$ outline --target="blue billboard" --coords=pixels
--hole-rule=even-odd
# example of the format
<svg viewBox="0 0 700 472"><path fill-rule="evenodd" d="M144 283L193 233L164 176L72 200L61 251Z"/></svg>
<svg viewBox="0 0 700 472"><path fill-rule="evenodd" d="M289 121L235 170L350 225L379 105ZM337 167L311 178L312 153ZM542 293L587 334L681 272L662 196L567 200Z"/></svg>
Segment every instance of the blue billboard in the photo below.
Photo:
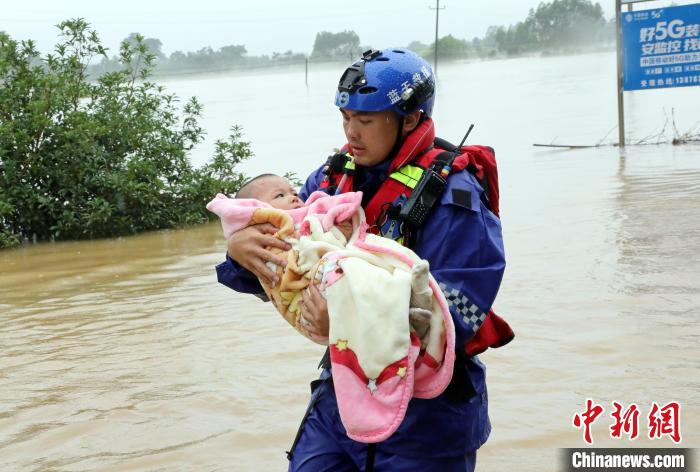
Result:
<svg viewBox="0 0 700 472"><path fill-rule="evenodd" d="M623 86L624 90L652 89L674 87L700 85L700 3L690 5L621 13L622 25L624 76Z"/></svg>

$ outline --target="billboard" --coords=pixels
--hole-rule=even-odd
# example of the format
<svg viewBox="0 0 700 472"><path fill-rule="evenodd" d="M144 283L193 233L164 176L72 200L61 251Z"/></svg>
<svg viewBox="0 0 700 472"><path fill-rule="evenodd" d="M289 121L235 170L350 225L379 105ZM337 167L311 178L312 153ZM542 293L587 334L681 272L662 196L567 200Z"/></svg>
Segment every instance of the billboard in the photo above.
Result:
<svg viewBox="0 0 700 472"><path fill-rule="evenodd" d="M622 31L624 79L623 84L624 90L652 89L700 85L700 4L689 5L622 13Z"/></svg>

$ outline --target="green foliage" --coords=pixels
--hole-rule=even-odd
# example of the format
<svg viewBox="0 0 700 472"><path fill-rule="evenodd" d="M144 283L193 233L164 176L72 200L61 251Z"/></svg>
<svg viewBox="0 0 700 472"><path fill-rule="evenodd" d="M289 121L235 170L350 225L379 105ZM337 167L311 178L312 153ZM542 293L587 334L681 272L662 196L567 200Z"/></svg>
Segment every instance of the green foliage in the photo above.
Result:
<svg viewBox="0 0 700 472"><path fill-rule="evenodd" d="M353 31L345 31L337 33L323 31L316 34L315 40L311 57L315 58L353 60L360 52L360 41L358 35Z"/></svg>
<svg viewBox="0 0 700 472"><path fill-rule="evenodd" d="M447 35L438 40L438 52L441 57L451 58L466 57L469 55L470 49L470 42L456 38L451 35Z"/></svg>
<svg viewBox="0 0 700 472"><path fill-rule="evenodd" d="M177 51L168 56L162 52L162 42L155 38L147 38L142 40L149 52L155 54L156 58L154 73L165 75L170 74L196 73L221 71L237 69L244 69L304 62L306 58L303 53L295 53L290 50L283 53L274 53L270 56L248 56L244 45L228 45L215 50L210 47L204 47L197 51L191 51L187 52ZM90 76L96 76L123 69L118 55L111 58L105 56L99 63L92 66L88 69ZM124 41L132 44L137 33L131 33Z"/></svg>
<svg viewBox="0 0 700 472"><path fill-rule="evenodd" d="M463 39L456 38L450 34L439 38L438 43L438 53L440 59L457 59L470 57L476 55L473 43ZM406 48L410 50L430 61L434 61L435 51L435 44L434 42L429 45L416 41L412 41ZM477 38L475 41L479 41Z"/></svg>
<svg viewBox="0 0 700 472"><path fill-rule="evenodd" d="M141 43L145 45L146 49L151 53L154 54L157 60L163 60L166 56L162 51L162 41L156 38L144 38L138 33L131 33L128 37L123 40L123 42L127 42L129 46L133 49L137 48Z"/></svg>
<svg viewBox="0 0 700 472"><path fill-rule="evenodd" d="M564 53L598 49L611 46L615 39L615 21L605 21L600 4L587 0L553 0L541 3L536 9L531 9L525 20L509 26L490 26L483 38L462 39L449 35L439 38L438 43L439 55L447 59L540 53ZM248 55L245 45L227 45L216 50L211 47L204 47L197 51L175 51L168 57L162 50L163 44L158 38L145 38L140 41L146 45L148 51L156 56L154 74L167 75L216 72L286 65L303 65L305 61L320 62L332 60L353 61L370 46L360 44L358 35L352 30L335 33L323 31L317 33L310 58L305 53L296 53L290 50L257 56ZM99 63L93 64L87 69L89 77L97 77L105 73L121 70L122 65L118 56L111 57L104 56ZM429 60L433 59L435 48L434 42L428 45L415 40L406 47ZM131 33L125 40L133 47L136 33Z"/></svg>
<svg viewBox="0 0 700 472"><path fill-rule="evenodd" d="M486 38L496 43L498 51L511 55L535 51L554 52L563 52L584 49L589 49L594 46L614 41L614 28L604 19L603 10L599 3L593 3L589 0L552 0L554 1L540 3L536 10L531 9L528 16L524 21L508 27L490 27Z"/></svg>
<svg viewBox="0 0 700 472"><path fill-rule="evenodd" d="M148 80L154 66L155 55L139 34L121 44L119 56L120 70L104 74L95 82L88 81L86 70L91 61L107 54L94 31L82 18L59 23L62 39L53 53L41 59L32 41L16 42L0 31L0 247L13 246L23 239L44 240L107 237L206 221L210 216L203 206L218 190L233 193L245 177L234 169L243 160L253 156L248 143L241 141L241 128L234 127L228 140L217 142L213 160L201 168L193 168L186 153L203 139L204 132L197 122L203 109L194 97L179 108L177 97L166 93L162 87Z"/></svg>
<svg viewBox="0 0 700 472"><path fill-rule="evenodd" d="M285 173L282 177L289 181L292 186L298 188L304 185L304 181L298 176L296 172L290 171Z"/></svg>
<svg viewBox="0 0 700 472"><path fill-rule="evenodd" d="M438 38L438 53L441 58L493 57L500 54L515 55L530 53L552 53L571 52L594 49L613 43L615 38L614 21L609 22L604 19L602 8L599 3L593 3L589 0L555 0L541 3L535 10L531 9L526 19L508 27L502 26L490 26L483 38L474 37L471 41L454 37L450 35ZM407 47L430 61L434 58L435 42L428 45L415 41Z"/></svg>
<svg viewBox="0 0 700 472"><path fill-rule="evenodd" d="M430 46L426 44L419 41L413 41L407 45L406 48L414 52L419 55L426 57L430 54Z"/></svg>

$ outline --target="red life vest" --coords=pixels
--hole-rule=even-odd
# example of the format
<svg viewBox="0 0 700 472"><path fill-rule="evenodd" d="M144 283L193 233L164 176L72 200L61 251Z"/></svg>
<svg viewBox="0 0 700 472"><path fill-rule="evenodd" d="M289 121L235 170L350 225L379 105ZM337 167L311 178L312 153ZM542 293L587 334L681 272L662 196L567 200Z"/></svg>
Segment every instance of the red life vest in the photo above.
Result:
<svg viewBox="0 0 700 472"><path fill-rule="evenodd" d="M410 195L422 171L429 168L439 155L448 150L439 148L435 141L434 124L430 118L426 118L406 138L389 168L389 177L385 180L364 209L369 231L379 235L380 226L378 220L385 217L387 208L399 199ZM475 176L485 190L489 208L495 215L499 215L499 199L497 167L493 150L485 146L463 146L451 166L451 173L457 172L467 169ZM490 310L483 324L465 346L466 353L471 356L481 353L490 347L495 348L505 345L514 338L514 334L507 322ZM350 164L348 172L333 172L320 185L322 190L337 188L339 194L353 190L353 168ZM351 147L347 145L341 149L341 153L352 153Z"/></svg>

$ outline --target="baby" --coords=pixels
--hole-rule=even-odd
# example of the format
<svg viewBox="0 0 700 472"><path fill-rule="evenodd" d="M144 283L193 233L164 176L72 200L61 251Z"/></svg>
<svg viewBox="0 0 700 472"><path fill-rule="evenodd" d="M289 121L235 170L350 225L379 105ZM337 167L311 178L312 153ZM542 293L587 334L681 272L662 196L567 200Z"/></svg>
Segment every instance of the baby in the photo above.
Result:
<svg viewBox="0 0 700 472"><path fill-rule="evenodd" d="M306 321L301 315L302 292L313 282L317 286L323 273L318 272L324 253L345 249L357 228L361 202L361 193L351 193L332 197L316 191L305 203L299 197L297 192L286 179L274 174L262 174L244 183L232 200L219 193L206 207L219 216L227 239L236 231L250 225L269 223L279 229L274 236L293 245L289 251L269 246L269 251L288 262L283 268L268 261L267 266L278 276L278 282L272 285L260 280L264 292L285 319L300 333L318 343L325 344L328 338L316 336L308 331Z"/></svg>
<svg viewBox="0 0 700 472"><path fill-rule="evenodd" d="M222 194L207 207L222 217L222 223L228 220L232 224L225 233L249 224L269 222L280 228L276 236L286 240L298 234L299 224L293 225L291 218L282 218L279 213L275 214L274 210L296 213L306 205L287 179L275 174L265 173L248 180L241 186L235 196L237 218L231 218L232 213L228 214L229 218L224 217L225 210L220 206L225 199ZM266 294L288 322L304 335L322 344L326 339L317 339L308 333L299 309L301 293L313 279L308 277L302 277L303 269L299 267L298 252L293 250L286 254L289 266L285 270L269 262L268 267L282 278L280 286L269 286L261 281ZM430 311L421 308L416 295L421 292L430 293L427 285L429 268L426 261L419 261L412 269L412 292L409 318L411 327L421 340L425 339L430 327ZM330 233L322 239L331 244L336 248L323 244L325 251L343 249L350 240L355 230L352 216L354 211L346 212L344 218L334 218L332 231L338 230L334 238ZM349 207L359 207L359 200L351 204L339 205ZM280 249L270 248L275 254L284 255ZM343 200L348 195L327 198ZM263 209L268 207L272 212Z"/></svg>
<svg viewBox="0 0 700 472"><path fill-rule="evenodd" d="M242 185L234 197L237 199L254 199L259 200L268 204L274 208L284 210L291 210L300 208L304 206L304 202L300 199L298 193L285 178L272 173L266 173L257 176L249 180ZM346 241L350 239L353 229L351 218L336 224L336 227L342 232L345 237Z"/></svg>
<svg viewBox="0 0 700 472"><path fill-rule="evenodd" d="M247 198L260 200L267 203L273 207L278 209L289 210L302 207L304 203L299 197L297 192L285 178L271 173L266 173L257 176L249 180L242 185L236 194L235 198Z"/></svg>
<svg viewBox="0 0 700 472"><path fill-rule="evenodd" d="M235 195L235 199L246 199L260 201L278 210L295 210L303 207L304 203L287 179L276 174L264 173L249 180L243 184ZM428 310L419 308L421 304L430 303L429 301L419 302L421 296L430 299L432 295L427 284L429 267L426 261L421 261L412 268L412 286L411 305L409 317L411 327L417 334L421 340L425 339L430 326L430 314ZM342 221L335 223L335 227L343 234L346 243L350 240L354 230L352 218L348 218ZM299 329L297 322L303 324L305 320L297 315L295 322L286 315L285 317L290 323ZM295 312L297 303L288 304L289 300L285 300L284 305L290 305ZM272 302L276 305L280 297L271 297ZM269 262L273 271L277 272L278 268ZM309 336L306 332L301 333Z"/></svg>
<svg viewBox="0 0 700 472"><path fill-rule="evenodd" d="M247 226L269 222L279 229L274 236L287 242L292 247L286 251L270 246L269 251L287 261L284 267L273 265L269 268L280 278L275 287L261 280L263 290L285 320L304 336L320 344L328 345L340 416L350 438L367 443L384 441L398 428L411 398L433 398L443 392L450 380L454 363L454 328L445 297L430 274L428 263L393 240L369 233L361 204L362 192L349 192L333 196L316 191L304 203L287 180L277 175L263 174L245 183L233 200L219 193L206 207L220 217L225 238ZM312 284L316 285L328 303L329 336L322 338L306 329L300 306L302 294Z"/></svg>

